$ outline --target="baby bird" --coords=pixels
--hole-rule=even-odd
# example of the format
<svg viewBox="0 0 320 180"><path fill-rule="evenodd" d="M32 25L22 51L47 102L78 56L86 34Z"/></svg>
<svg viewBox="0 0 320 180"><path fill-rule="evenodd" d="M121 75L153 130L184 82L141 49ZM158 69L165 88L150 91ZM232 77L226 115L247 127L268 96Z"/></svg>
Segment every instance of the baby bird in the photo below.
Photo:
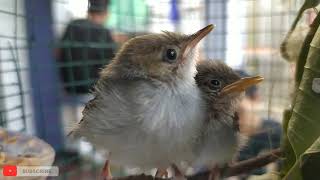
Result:
<svg viewBox="0 0 320 180"><path fill-rule="evenodd" d="M240 137L239 133L238 118L236 110L245 89L252 85L259 83L264 79L260 76L243 78L241 79L239 75L224 63L220 61L208 60L210 61L200 61L197 66L197 73L195 77L196 82L202 93L202 96L206 103L206 113L207 117L203 122L198 135L194 150L196 158L192 165L202 167L208 167L212 172L212 177L217 175L217 168L223 166L231 161L238 148Z"/></svg>
<svg viewBox="0 0 320 180"><path fill-rule="evenodd" d="M187 150L192 143L193 135L200 125L199 121L203 120L205 112L204 103L194 78L197 58L195 48L199 41L203 38L214 28L212 24L191 35L186 35L169 32L139 36L132 39L125 43L108 66L102 70L100 78L95 86L94 99L88 102L83 112L83 118L70 135L74 137L83 137L98 148L107 149L110 153L109 159L112 163L145 169L158 168L161 172L174 163L179 163L190 156ZM104 171L108 170L108 160ZM104 176L110 176L107 172Z"/></svg>

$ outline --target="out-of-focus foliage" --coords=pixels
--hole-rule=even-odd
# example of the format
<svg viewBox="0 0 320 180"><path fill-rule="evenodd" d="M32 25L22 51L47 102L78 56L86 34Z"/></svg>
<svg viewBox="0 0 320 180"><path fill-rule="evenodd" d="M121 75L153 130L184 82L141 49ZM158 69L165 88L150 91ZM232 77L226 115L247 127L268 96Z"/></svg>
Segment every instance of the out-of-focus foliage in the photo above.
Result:
<svg viewBox="0 0 320 180"><path fill-rule="evenodd" d="M252 176L247 179L249 180L277 180L279 179L279 175L278 174L274 172L269 172L271 173L267 173L262 175L256 176Z"/></svg>
<svg viewBox="0 0 320 180"><path fill-rule="evenodd" d="M305 0L303 4L299 10L290 28L285 37L285 38L281 44L280 49L281 47L281 54L283 58L290 62L296 61L296 53L300 53L301 45L300 47L301 42L299 42L304 40L305 35L304 35L308 29L308 28L303 27L303 28L296 27L306 9L314 8L318 7L317 6L320 2L319 0ZM289 48L300 48L298 49L287 49ZM287 44L291 43L290 44L290 45Z"/></svg>
<svg viewBox="0 0 320 180"><path fill-rule="evenodd" d="M308 52L303 49L300 52L308 54L306 59L299 58L298 63L303 61L306 63L299 63L305 68L299 67L303 71L296 72L302 74L301 81L298 77L296 84L297 84L292 104L292 110L285 112L284 119L284 135L282 148L284 152L284 165L281 172L284 179L294 180L305 179L309 180L312 179L318 179L320 174L319 170L320 164L320 94L313 91L312 89L312 85L314 78L320 78L320 29L318 28L309 46L304 46L303 48L308 48ZM319 27L319 17L315 19L316 27Z"/></svg>
<svg viewBox="0 0 320 180"><path fill-rule="evenodd" d="M142 32L146 31L146 29L148 21L149 14L148 13L148 8L145 0L134 0L130 1L124 0L112 0L111 5L109 9L109 17L106 24L107 27L118 31L131 32L138 32L142 31Z"/></svg>
<svg viewBox="0 0 320 180"><path fill-rule="evenodd" d="M283 131L282 144L281 149L283 150L283 154L285 158L283 160L282 168L280 173L283 177L288 172L296 160L294 152L288 138L287 134L288 124L293 111L290 110L286 110L283 115L283 123L282 121L283 127Z"/></svg>

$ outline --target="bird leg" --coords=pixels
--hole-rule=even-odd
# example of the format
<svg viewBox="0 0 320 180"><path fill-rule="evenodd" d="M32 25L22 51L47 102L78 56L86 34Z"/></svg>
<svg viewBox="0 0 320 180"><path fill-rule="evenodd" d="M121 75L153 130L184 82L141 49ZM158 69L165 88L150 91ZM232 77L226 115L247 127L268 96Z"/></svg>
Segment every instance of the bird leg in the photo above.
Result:
<svg viewBox="0 0 320 180"><path fill-rule="evenodd" d="M110 168L110 162L111 161L107 160L106 161L103 168L101 175L103 180L111 180L112 178L112 176Z"/></svg>
<svg viewBox="0 0 320 180"><path fill-rule="evenodd" d="M186 180L185 176L183 174L175 164L171 164L171 167L173 171L173 179L178 180Z"/></svg>
<svg viewBox="0 0 320 180"><path fill-rule="evenodd" d="M219 167L217 166L219 165L215 165L210 171L209 179L207 180L217 180L221 179L221 172Z"/></svg>
<svg viewBox="0 0 320 180"><path fill-rule="evenodd" d="M163 178L162 177L168 178L168 173L166 169L158 168L156 172L155 177Z"/></svg>

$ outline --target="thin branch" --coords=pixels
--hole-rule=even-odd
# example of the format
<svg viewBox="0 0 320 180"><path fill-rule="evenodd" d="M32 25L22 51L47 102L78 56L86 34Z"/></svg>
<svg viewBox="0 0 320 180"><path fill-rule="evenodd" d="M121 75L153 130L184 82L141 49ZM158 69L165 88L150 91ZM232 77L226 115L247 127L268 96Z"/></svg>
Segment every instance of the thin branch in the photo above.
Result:
<svg viewBox="0 0 320 180"><path fill-rule="evenodd" d="M223 177L229 177L247 173L255 169L260 168L267 165L268 164L275 161L281 157L282 153L282 152L279 148L277 149L271 150L271 151L265 154L243 161L231 165L225 169L222 169L223 174ZM156 178L150 175L140 174L142 175L137 175L122 177L116 177L111 180L171 180L169 179ZM207 180L209 177L210 173L211 172L208 171L200 173L190 176L186 177L186 179L191 180Z"/></svg>
<svg viewBox="0 0 320 180"><path fill-rule="evenodd" d="M233 176L249 172L253 170L264 166L270 163L275 161L281 157L282 152L279 147L278 149L275 149L265 154L243 161L237 163L229 167L224 174L227 177Z"/></svg>

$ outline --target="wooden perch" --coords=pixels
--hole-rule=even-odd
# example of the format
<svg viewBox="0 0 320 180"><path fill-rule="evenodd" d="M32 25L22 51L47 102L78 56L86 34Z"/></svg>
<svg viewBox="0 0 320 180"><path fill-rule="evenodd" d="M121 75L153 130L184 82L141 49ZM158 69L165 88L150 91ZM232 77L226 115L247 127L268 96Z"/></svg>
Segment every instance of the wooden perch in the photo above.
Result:
<svg viewBox="0 0 320 180"><path fill-rule="evenodd" d="M225 169L223 169L223 174L222 172L223 177L229 177L239 175L245 173L247 173L255 169L260 168L270 163L275 161L281 157L282 153L282 152L279 148L277 149L271 150L271 151L265 154L243 161L231 165ZM142 175L137 175L122 177L116 177L111 180L171 180L169 179L156 178L150 175L140 174ZM209 172L207 170L206 172L202 172L191 176L187 176L186 179L191 180L208 180L209 176Z"/></svg>

